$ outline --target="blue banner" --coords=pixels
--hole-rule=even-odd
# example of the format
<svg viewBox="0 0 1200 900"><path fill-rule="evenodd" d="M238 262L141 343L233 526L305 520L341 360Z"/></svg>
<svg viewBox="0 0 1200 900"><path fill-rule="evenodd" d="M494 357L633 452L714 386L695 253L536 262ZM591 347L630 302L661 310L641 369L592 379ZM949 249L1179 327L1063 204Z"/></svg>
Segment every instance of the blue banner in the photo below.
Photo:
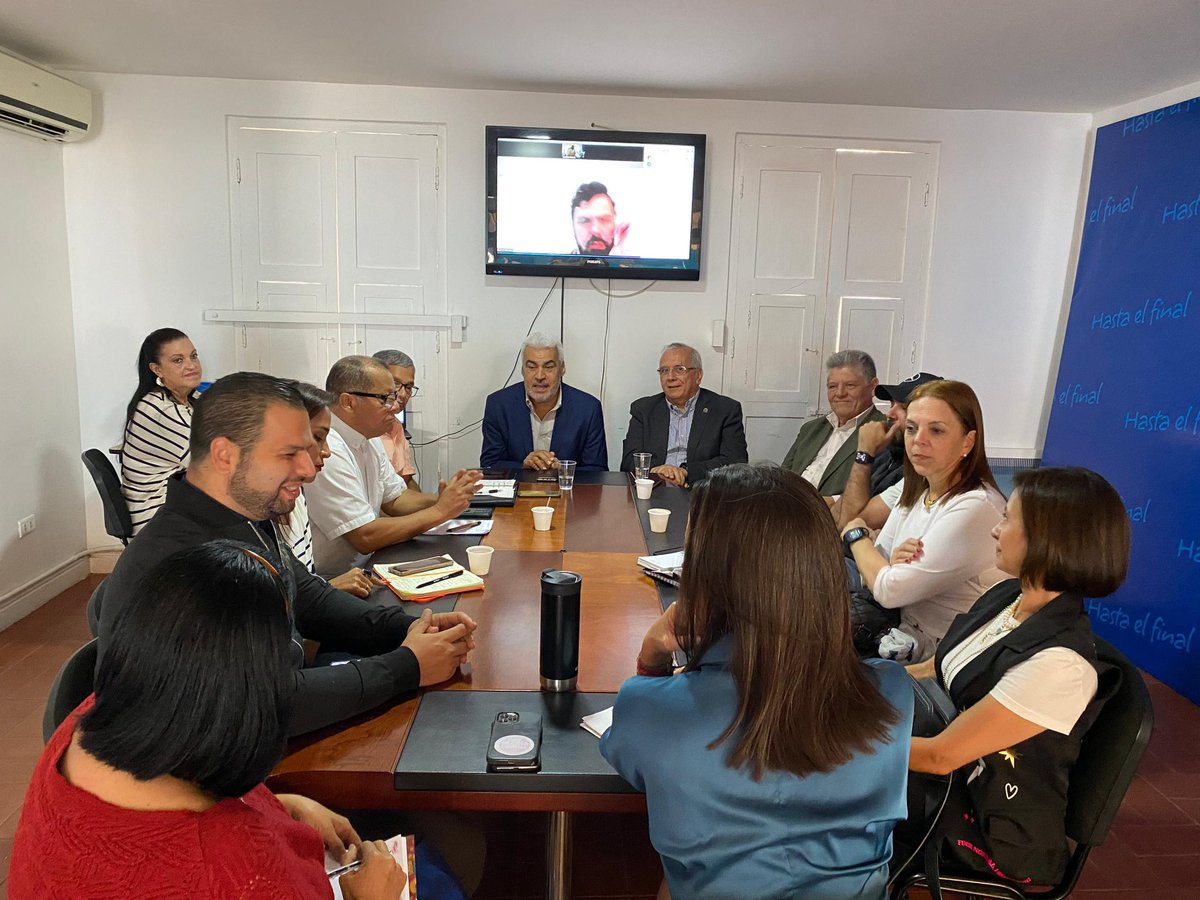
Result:
<svg viewBox="0 0 1200 900"><path fill-rule="evenodd" d="M1132 558L1127 583L1111 597L1087 602L1094 630L1123 650L1135 663L1196 702L1200 702L1200 386L1200 100L1196 98L1098 129L1078 267L1042 465L1083 465L1104 474L1123 496L1132 527Z"/></svg>

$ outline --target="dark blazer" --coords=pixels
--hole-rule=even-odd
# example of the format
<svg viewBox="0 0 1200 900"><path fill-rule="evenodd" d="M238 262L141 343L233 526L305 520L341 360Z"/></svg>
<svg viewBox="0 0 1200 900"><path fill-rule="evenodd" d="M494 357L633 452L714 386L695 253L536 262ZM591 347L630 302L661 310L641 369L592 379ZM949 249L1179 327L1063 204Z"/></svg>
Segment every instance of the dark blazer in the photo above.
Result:
<svg viewBox="0 0 1200 900"><path fill-rule="evenodd" d="M819 416L804 423L782 463L782 467L800 474L810 465L833 432L833 428L826 416ZM853 465L853 456L857 448L857 429L831 459L817 487L821 495L830 496L842 493ZM886 421L886 417L873 407L871 413L861 421Z"/></svg>
<svg viewBox="0 0 1200 900"><path fill-rule="evenodd" d="M550 449L558 459L572 459L577 461L577 471L608 471L608 460L602 410L599 402L594 396L563 383L561 387L562 403L556 414ZM519 382L487 396L482 427L483 439L480 462L483 467L521 469L525 458L533 451L533 437L524 383Z"/></svg>
<svg viewBox="0 0 1200 900"><path fill-rule="evenodd" d="M732 399L701 388L697 396L688 443L686 465L689 483L698 482L712 470L724 465L748 462L748 455L740 404ZM670 426L670 413L664 392L635 400L630 406L630 421L622 450L621 471L632 471L634 467L633 454L637 452L651 452L651 467L665 464Z"/></svg>

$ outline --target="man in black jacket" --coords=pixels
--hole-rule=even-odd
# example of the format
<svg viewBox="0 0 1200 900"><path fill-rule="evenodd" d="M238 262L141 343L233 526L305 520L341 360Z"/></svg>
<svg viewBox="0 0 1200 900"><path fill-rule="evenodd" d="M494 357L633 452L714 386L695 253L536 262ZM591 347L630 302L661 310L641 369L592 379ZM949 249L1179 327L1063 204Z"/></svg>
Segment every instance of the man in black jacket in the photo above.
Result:
<svg viewBox="0 0 1200 900"><path fill-rule="evenodd" d="M663 392L633 401L630 410L630 422L623 445L621 471L633 471L635 452L651 453L651 471L667 482L682 486L698 482L712 470L724 465L747 462L748 456L741 407L737 401L700 387L703 371L700 354L693 348L680 342L665 346L660 358L658 372Z"/></svg>
<svg viewBox="0 0 1200 900"><path fill-rule="evenodd" d="M88 613L102 657L109 634L125 603L151 568L174 551L218 538L239 540L258 547L279 570L288 591L293 627L296 699L290 733L299 734L348 718L401 694L450 678L473 646L474 622L462 613L425 614L417 620L397 608L369 603L333 588L308 572L279 540L272 520L291 512L304 481L311 481L316 472L309 452L314 443L302 398L286 381L258 373L236 373L214 383L196 403L192 424L189 468L169 480L165 504L121 556L112 574L99 586L89 602ZM304 667L303 637L350 652L357 657L336 666Z"/></svg>

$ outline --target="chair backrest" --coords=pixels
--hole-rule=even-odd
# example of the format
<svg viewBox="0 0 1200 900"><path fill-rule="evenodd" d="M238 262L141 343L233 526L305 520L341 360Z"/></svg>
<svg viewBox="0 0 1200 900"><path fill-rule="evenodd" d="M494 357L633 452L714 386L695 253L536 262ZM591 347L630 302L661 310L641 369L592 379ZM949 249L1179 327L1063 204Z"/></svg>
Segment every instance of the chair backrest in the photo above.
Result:
<svg viewBox="0 0 1200 900"><path fill-rule="evenodd" d="M83 452L82 459L95 484L103 504L105 527L108 534L119 539L126 545L133 534L133 527L127 504L122 493L119 479L115 469L103 452L98 449L93 448Z"/></svg>
<svg viewBox="0 0 1200 900"><path fill-rule="evenodd" d="M97 640L93 639L76 651L60 669L51 687L44 712L42 725L43 741L47 742L64 719L92 692L97 660Z"/></svg>
<svg viewBox="0 0 1200 900"><path fill-rule="evenodd" d="M1150 696L1140 672L1123 654L1098 636L1095 640L1098 662L1112 667L1108 675L1119 673L1120 683L1103 706L1096 720L1084 736L1079 757L1071 772L1066 825L1068 836L1078 843L1096 846L1104 840L1150 740L1154 717Z"/></svg>

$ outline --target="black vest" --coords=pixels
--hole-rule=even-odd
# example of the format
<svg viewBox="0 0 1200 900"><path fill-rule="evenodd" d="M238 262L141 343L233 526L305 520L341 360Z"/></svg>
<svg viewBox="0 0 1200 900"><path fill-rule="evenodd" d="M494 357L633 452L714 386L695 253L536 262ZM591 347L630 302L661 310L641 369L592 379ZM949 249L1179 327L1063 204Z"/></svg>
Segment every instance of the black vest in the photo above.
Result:
<svg viewBox="0 0 1200 900"><path fill-rule="evenodd" d="M960 712L985 698L1008 670L1044 649L1061 646L1077 653L1099 671L1099 685L1097 693L1068 736L1047 730L1015 746L983 757L983 771L967 784L960 798L968 804L963 821L979 828L952 828L947 836L954 856L986 871L996 872L1015 880L1049 884L1061 877L1068 858L1065 818L1070 771L1078 757L1082 739L1114 687L1112 673L1096 661L1095 645L1081 596L1062 593L976 657L955 675L949 694ZM939 682L946 653L972 635L1014 601L1021 589L1018 579L1001 582L980 597L970 611L955 618L935 655ZM963 781L975 768L974 762L963 769Z"/></svg>

